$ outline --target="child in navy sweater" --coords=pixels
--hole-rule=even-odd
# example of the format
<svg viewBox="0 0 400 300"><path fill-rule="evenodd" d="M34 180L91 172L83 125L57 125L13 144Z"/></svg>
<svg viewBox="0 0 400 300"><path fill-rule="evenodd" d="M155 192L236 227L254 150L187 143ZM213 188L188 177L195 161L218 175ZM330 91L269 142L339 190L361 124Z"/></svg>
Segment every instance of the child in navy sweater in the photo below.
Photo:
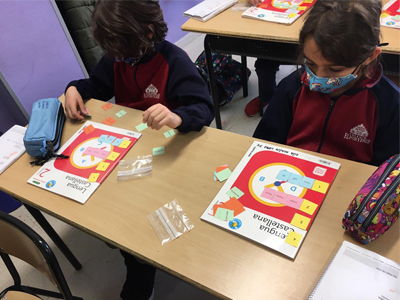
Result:
<svg viewBox="0 0 400 300"><path fill-rule="evenodd" d="M198 131L204 126L210 124L214 116L213 106L207 86L188 56L185 52L176 46L164 40L167 30L159 4L157 0L139 1L100 0L96 5L92 18L93 35L97 43L105 50L106 54L99 62L92 72L89 79L81 79L68 84L65 95L65 108L68 118L82 120L87 113L83 99L95 98L102 100L108 100L114 96L117 104L137 109L143 110L143 122L153 129L158 130L165 126L175 128L181 132ZM156 269L131 255L121 250L127 269L127 277L120 296L124 300L147 300L153 297L153 288Z"/></svg>
<svg viewBox="0 0 400 300"><path fill-rule="evenodd" d="M400 89L383 75L379 59L381 51L380 36L380 17L382 4L380 0L364 0L338 1L318 0L311 10L300 33L300 62L304 67L282 80L265 113L254 133L254 137L369 164L378 165L391 156L399 152L400 140L399 141Z"/></svg>
<svg viewBox="0 0 400 300"><path fill-rule="evenodd" d="M106 54L99 62L92 72L89 79L81 79L68 84L65 95L65 108L68 118L82 120L84 115L87 114L83 99L95 98L101 100L108 100L115 96L116 104L143 110L143 122L153 129L158 130L164 126L177 129L182 132L199 131L205 125L209 125L214 117L213 106L206 84L186 53L176 46L164 40L167 30L167 26L163 19L163 15L157 1L99 1L93 14L93 34L97 43L105 50Z"/></svg>

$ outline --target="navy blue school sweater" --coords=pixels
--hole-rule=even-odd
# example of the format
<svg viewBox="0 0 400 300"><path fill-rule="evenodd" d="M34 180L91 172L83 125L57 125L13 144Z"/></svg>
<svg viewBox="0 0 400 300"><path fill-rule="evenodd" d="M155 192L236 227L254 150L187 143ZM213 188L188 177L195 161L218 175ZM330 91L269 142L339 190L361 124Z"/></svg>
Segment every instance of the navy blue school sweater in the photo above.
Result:
<svg viewBox="0 0 400 300"><path fill-rule="evenodd" d="M105 55L93 70L89 78L70 82L67 87L75 86L83 99L93 98L106 101L115 96L116 104L141 110L145 110L157 103L162 104L181 117L183 123L177 128L180 132L199 131L205 125L209 125L214 117L214 110L207 86L188 56L182 49L167 41L157 43L153 53L143 56L139 62L132 66L124 62L116 62Z"/></svg>
<svg viewBox="0 0 400 300"><path fill-rule="evenodd" d="M379 165L391 156L400 152L400 141L400 89L382 74L382 67L380 66L371 77L362 79L351 88L338 97L332 98L320 92L310 91L306 74L301 70L302 77L297 70L281 81L263 117L254 133L254 137L334 156L375 165Z"/></svg>

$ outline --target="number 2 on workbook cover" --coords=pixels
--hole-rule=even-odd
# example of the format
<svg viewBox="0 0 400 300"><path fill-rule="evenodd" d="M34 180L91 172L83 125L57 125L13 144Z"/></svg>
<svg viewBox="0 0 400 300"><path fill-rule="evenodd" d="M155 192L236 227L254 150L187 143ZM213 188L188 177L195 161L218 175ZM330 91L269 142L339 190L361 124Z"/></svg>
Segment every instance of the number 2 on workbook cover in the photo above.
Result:
<svg viewBox="0 0 400 300"><path fill-rule="evenodd" d="M65 159L63 158L52 159L45 163L27 182L43 189L63 196L84 204L115 167L123 156L127 153L140 137L140 133L135 132L94 122L88 121L61 147L57 154L62 154L69 157Z"/></svg>
<svg viewBox="0 0 400 300"><path fill-rule="evenodd" d="M249 18L278 23L281 23L290 25L296 20L312 6L317 0L265 0L260 4L256 6L250 8L244 12L243 11L242 17Z"/></svg>

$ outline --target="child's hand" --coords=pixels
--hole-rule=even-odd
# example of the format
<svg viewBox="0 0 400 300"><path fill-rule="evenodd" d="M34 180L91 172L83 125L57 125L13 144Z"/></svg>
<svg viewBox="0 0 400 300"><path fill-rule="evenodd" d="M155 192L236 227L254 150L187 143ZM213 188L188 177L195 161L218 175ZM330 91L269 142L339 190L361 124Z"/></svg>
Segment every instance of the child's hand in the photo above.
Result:
<svg viewBox="0 0 400 300"><path fill-rule="evenodd" d="M69 119L72 119L83 120L84 118L88 113L88 111L84 104L83 100L80 94L76 88L76 87L72 86L67 89L67 90L65 94L65 108L66 114Z"/></svg>
<svg viewBox="0 0 400 300"><path fill-rule="evenodd" d="M264 0L248 0L249 3L254 6L255 5L261 4L263 1Z"/></svg>
<svg viewBox="0 0 400 300"><path fill-rule="evenodd" d="M165 106L161 104L155 104L142 113L143 117L143 123L147 123L148 127L158 130L162 128L163 126L167 126L171 128L176 128L181 125L182 119L176 114L172 112Z"/></svg>

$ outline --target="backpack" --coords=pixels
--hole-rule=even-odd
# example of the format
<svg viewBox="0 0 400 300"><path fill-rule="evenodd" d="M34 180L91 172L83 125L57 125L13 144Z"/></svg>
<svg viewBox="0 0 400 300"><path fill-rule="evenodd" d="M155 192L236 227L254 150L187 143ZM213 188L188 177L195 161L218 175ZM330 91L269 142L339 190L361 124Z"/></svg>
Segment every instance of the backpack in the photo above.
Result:
<svg viewBox="0 0 400 300"><path fill-rule="evenodd" d="M232 100L234 93L239 90L242 86L242 64L233 59L231 54L217 53L212 53L212 57L214 70L214 74L216 81L216 85L220 106L222 106L228 103ZM205 52L204 50L198 57L195 62L197 68L205 81L209 84L209 78L206 61ZM247 78L249 78L252 72L247 68Z"/></svg>

